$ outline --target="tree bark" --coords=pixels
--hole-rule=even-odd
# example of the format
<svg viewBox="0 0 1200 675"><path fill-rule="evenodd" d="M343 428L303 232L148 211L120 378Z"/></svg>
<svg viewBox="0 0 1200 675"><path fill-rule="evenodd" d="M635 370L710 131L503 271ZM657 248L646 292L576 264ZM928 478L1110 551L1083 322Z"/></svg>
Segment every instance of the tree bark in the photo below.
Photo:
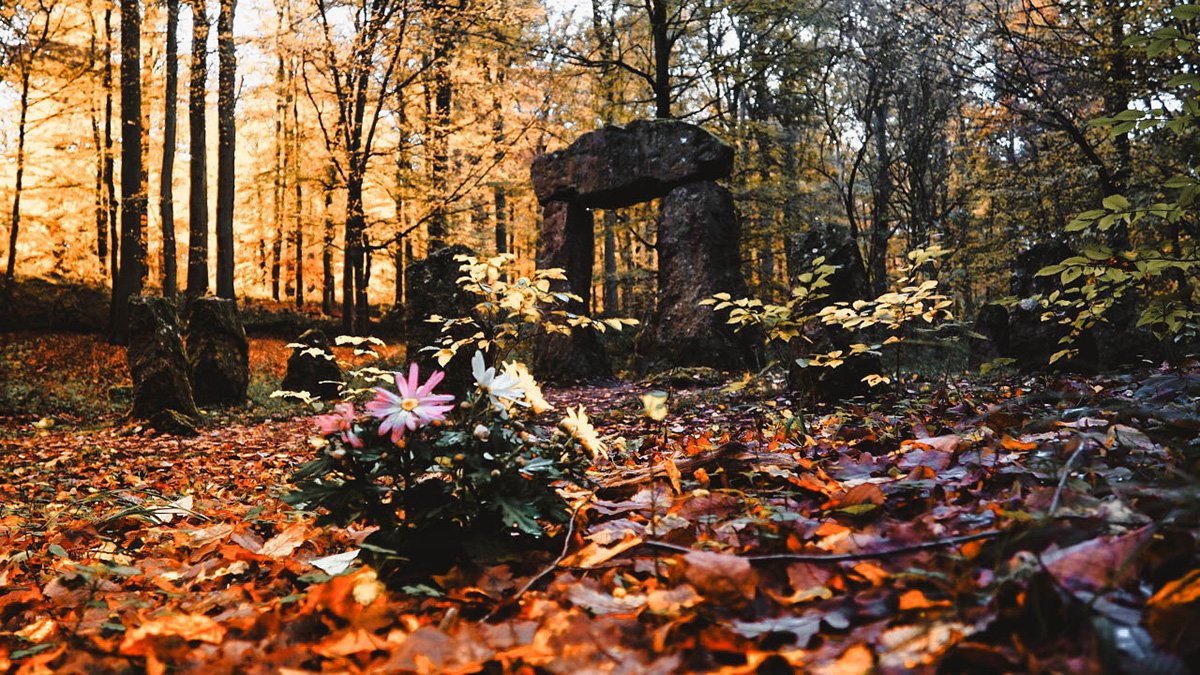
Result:
<svg viewBox="0 0 1200 675"><path fill-rule="evenodd" d="M334 243L334 224L331 216L333 185L331 177L324 187L324 238L322 250L322 310L325 315L332 316L335 304L335 291L332 256Z"/></svg>
<svg viewBox="0 0 1200 675"><path fill-rule="evenodd" d="M19 108L17 162L15 178L13 203L11 215L8 257L5 275L10 287L15 275L15 268L17 253L16 248L20 224L20 213L25 163L25 150L27 113L29 105L30 71L33 64L28 62L22 68Z"/></svg>
<svg viewBox="0 0 1200 675"><path fill-rule="evenodd" d="M189 239L187 285L187 295L191 300L207 294L209 281L208 260L209 213L207 181L206 104L208 20L206 13L205 0L191 0L193 23L189 91L189 147L190 151L189 178Z"/></svg>
<svg viewBox="0 0 1200 675"><path fill-rule="evenodd" d="M143 171L141 149L142 124L141 113L140 33L141 21L138 0L121 0L121 59L120 66L122 141L121 184L121 256L118 283L114 286L111 307L111 340L122 345L128 340L129 299L141 293L146 254L141 235L146 212L146 195L141 191Z"/></svg>
<svg viewBox="0 0 1200 675"><path fill-rule="evenodd" d="M174 299L177 291L177 272L173 188L178 96L178 55L177 40L179 0L167 0L167 13L165 105L162 168L160 179L160 215L162 231L162 260L161 279L163 296Z"/></svg>
<svg viewBox="0 0 1200 675"><path fill-rule="evenodd" d="M235 193L236 75L236 58L233 29L236 0L221 0L218 18L218 164L217 189L217 296L227 298L235 298L234 272L233 227Z"/></svg>
<svg viewBox="0 0 1200 675"><path fill-rule="evenodd" d="M112 77L113 73L112 0L105 0L104 26L105 40L105 63L102 75L102 85L105 95L104 134L104 158L103 179L106 193L107 219L109 231L109 268L113 288L117 285L119 274L118 256L120 247L118 235L118 203L116 195L112 124L113 118L113 98Z"/></svg>

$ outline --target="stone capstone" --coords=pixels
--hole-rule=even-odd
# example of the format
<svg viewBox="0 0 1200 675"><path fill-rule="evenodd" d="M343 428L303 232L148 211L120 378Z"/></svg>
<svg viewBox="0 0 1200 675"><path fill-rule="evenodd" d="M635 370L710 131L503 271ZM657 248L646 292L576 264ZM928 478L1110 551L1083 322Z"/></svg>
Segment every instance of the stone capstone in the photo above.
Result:
<svg viewBox="0 0 1200 675"><path fill-rule="evenodd" d="M188 374L188 366L175 307L173 301L160 297L135 297L130 300L129 335L127 358L133 382L131 418L148 421L155 429L169 433L194 433L200 416L195 404Z"/></svg>
<svg viewBox="0 0 1200 675"><path fill-rule="evenodd" d="M330 342L325 333L317 329L310 329L299 336L296 342L302 346L294 348L288 360L286 373L281 388L286 391L302 391L325 400L333 400L339 397L339 384L343 379L343 373L334 358Z"/></svg>
<svg viewBox="0 0 1200 675"><path fill-rule="evenodd" d="M551 289L555 291L568 291L580 297L579 301L570 301L565 306L566 311L578 314L587 314L590 306L594 252L594 219L591 211L575 203L563 202L551 202L544 207L539 240L537 269L563 268L568 281L554 281ZM575 328L570 336L555 334L539 336L536 342L532 366L534 374L542 381L561 383L611 375L611 367L595 332L587 328Z"/></svg>
<svg viewBox="0 0 1200 675"><path fill-rule="evenodd" d="M616 209L662 197L675 188L684 184L723 179L732 173L734 150L699 126L671 120L635 121L624 127L610 126L583 135L565 149L537 157L530 168L536 198L544 205L554 201L572 202L587 208Z"/></svg>
<svg viewBox="0 0 1200 675"><path fill-rule="evenodd" d="M189 374L195 401L199 405L228 404L242 405L245 401L249 380L249 344L239 314L236 300L223 298L205 297L191 301L188 312L186 339Z"/></svg>
<svg viewBox="0 0 1200 675"><path fill-rule="evenodd" d="M638 342L639 359L644 365L707 366L722 369L749 367L755 363L756 336L749 332L736 332L726 322L726 316L698 303L719 292L727 292L737 298L749 295L740 268L740 226L730 190L711 182L697 182L677 187L662 199L657 238L658 268L657 311Z"/></svg>

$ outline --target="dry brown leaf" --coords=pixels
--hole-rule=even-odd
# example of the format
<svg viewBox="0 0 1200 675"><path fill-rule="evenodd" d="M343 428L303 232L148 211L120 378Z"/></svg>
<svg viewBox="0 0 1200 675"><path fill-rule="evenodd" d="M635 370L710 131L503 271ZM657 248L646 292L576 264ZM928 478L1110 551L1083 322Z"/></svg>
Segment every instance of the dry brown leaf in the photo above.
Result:
<svg viewBox="0 0 1200 675"><path fill-rule="evenodd" d="M595 542L590 543L563 560L562 565L568 567L591 568L601 564L622 553L641 544L643 540L641 537L630 537L611 546L603 546Z"/></svg>
<svg viewBox="0 0 1200 675"><path fill-rule="evenodd" d="M677 615L684 609L693 607L704 599L699 595L693 587L687 584L683 584L672 589L657 589L649 593L647 597L647 608L653 613L673 616Z"/></svg>
<svg viewBox="0 0 1200 675"><path fill-rule="evenodd" d="M1137 567L1133 562L1134 556L1151 535L1150 527L1146 526L1122 535L1098 537L1060 550L1054 550L1042 554L1041 561L1045 566L1061 583L1071 586L1082 585L1091 589L1099 589L1111 584L1119 584L1136 573Z"/></svg>
<svg viewBox="0 0 1200 675"><path fill-rule="evenodd" d="M718 602L728 602L738 604L754 598L758 580L758 576L748 559L735 555L715 552L693 551L684 556L686 578L701 594Z"/></svg>
<svg viewBox="0 0 1200 675"><path fill-rule="evenodd" d="M330 636L320 643L312 648L315 653L324 656L345 656L358 653L380 650L386 651L396 646L383 638L367 630L361 628Z"/></svg>
<svg viewBox="0 0 1200 675"><path fill-rule="evenodd" d="M284 558L289 556L304 543L306 527L301 524L296 524L284 530L265 542L258 554L274 558Z"/></svg>
<svg viewBox="0 0 1200 675"><path fill-rule="evenodd" d="M151 620L133 628L126 633L120 648L120 653L128 655L147 655L147 639L157 636L176 636L187 641L199 641L218 645L225 636L226 629L208 616L192 614L174 614Z"/></svg>

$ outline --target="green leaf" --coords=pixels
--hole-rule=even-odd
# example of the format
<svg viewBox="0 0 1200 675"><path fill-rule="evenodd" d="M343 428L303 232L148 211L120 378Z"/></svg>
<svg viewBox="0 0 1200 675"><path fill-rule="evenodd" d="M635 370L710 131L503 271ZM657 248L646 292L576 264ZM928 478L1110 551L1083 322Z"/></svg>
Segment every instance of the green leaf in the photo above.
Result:
<svg viewBox="0 0 1200 675"><path fill-rule="evenodd" d="M1103 201L1104 207L1110 211L1125 211L1129 209L1130 204L1124 196L1117 194L1106 197Z"/></svg>
<svg viewBox="0 0 1200 675"><path fill-rule="evenodd" d="M1188 20L1198 18L1200 18L1200 5L1182 5L1171 8L1171 12L1174 17L1181 20Z"/></svg>

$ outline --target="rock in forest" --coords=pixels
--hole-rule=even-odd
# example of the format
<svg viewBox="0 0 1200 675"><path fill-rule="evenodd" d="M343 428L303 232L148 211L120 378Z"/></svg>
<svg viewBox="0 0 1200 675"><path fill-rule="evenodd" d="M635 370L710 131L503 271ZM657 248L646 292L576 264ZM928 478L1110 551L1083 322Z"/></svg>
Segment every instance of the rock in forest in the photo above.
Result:
<svg viewBox="0 0 1200 675"><path fill-rule="evenodd" d="M229 404L241 405L245 402L249 378L249 344L239 314L236 300L222 298L206 297L191 301L188 313L186 339L189 374L195 400L198 405Z"/></svg>
<svg viewBox="0 0 1200 675"><path fill-rule="evenodd" d="M732 171L734 152L732 148L698 126L672 120L634 121L624 127L609 126L583 135L565 149L536 157L530 170L535 194L541 204L557 201L573 201L583 207L609 209L620 208L662 197L677 186L696 182L718 180L729 176Z"/></svg>
<svg viewBox="0 0 1200 675"><path fill-rule="evenodd" d="M555 291L568 291L580 297L580 301L571 301L563 308L575 314L587 314L590 301L595 243L593 233L594 222L592 212L578 204L563 202L551 202L544 207L537 260L537 269L562 268L566 273L567 281L554 281L551 288ZM611 375L611 367L594 330L577 327L570 336L555 334L539 336L536 343L532 365L537 377L546 382L564 383Z"/></svg>
<svg viewBox="0 0 1200 675"><path fill-rule="evenodd" d="M431 316L438 315L447 318L469 316L478 297L463 290L457 281L462 275L460 268L462 263L454 259L457 255L474 255L470 249L461 245L454 245L431 252L425 259L412 262L405 269L408 304L404 309L407 360L420 364L422 372L428 373L434 370L446 370L446 380L438 389L443 392L461 392L473 381L470 374L470 362L474 349L463 349L446 368L439 367L430 351L421 351L424 347L437 344L441 334L441 324L427 321ZM454 335L459 338L466 337L467 333L461 332Z"/></svg>
<svg viewBox="0 0 1200 675"><path fill-rule="evenodd" d="M830 285L820 290L826 297L818 299L801 308L803 315L815 314L823 307L833 303L872 299L871 289L857 244L845 229L834 227L815 227L806 232L794 234L784 242L791 284L798 284L799 275L812 271L814 261L819 257L825 257L825 264L836 267L828 280ZM790 389L807 392L817 400L837 401L865 394L870 387L862 380L865 376L881 372L882 364L879 356L859 355L847 360L837 368L819 367L802 367L793 361L789 364L788 381ZM830 326L813 319L803 328L806 339L794 339L790 344L790 358L795 359L839 350L846 352L852 343L870 343L875 336L850 332L838 326Z"/></svg>
<svg viewBox="0 0 1200 675"><path fill-rule="evenodd" d="M135 297L130 300L129 339L127 358L133 382L131 418L148 421L158 430L171 433L194 433L194 424L199 421L200 415L196 407L188 375L188 366L174 303L162 297Z"/></svg>
<svg viewBox="0 0 1200 675"><path fill-rule="evenodd" d="M343 379L343 374L333 355L329 338L319 329L310 329L299 336L296 342L303 346L295 348L287 363L287 369L281 388L287 391L302 391L325 400L333 400L339 397L339 384Z"/></svg>
<svg viewBox="0 0 1200 675"><path fill-rule="evenodd" d="M638 354L645 365L706 366L721 369L736 369L753 366L756 336L748 331L736 332L726 322L727 316L697 303L719 292L727 292L737 298L749 294L740 269L739 224L731 192L713 182L701 182L678 187L663 198L658 229L658 291L656 313L639 340Z"/></svg>

